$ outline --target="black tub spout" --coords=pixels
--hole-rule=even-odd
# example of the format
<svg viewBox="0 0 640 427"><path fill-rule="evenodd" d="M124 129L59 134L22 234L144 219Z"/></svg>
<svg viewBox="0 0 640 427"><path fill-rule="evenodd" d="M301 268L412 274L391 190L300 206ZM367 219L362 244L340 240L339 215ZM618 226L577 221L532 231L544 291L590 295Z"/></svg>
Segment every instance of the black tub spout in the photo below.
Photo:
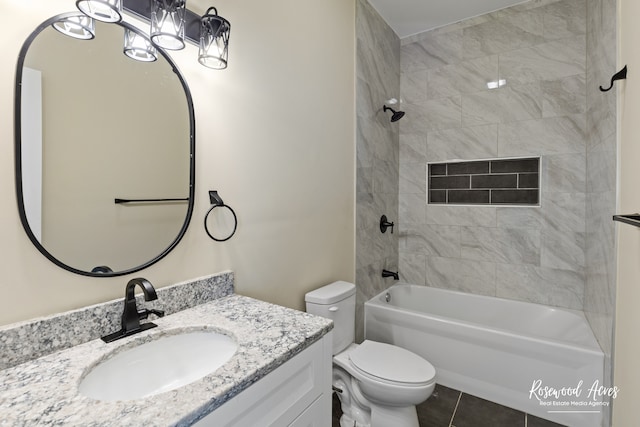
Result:
<svg viewBox="0 0 640 427"><path fill-rule="evenodd" d="M389 277L393 277L395 281L396 280L399 280L399 276L398 272L394 272L383 269L382 272L382 277L384 278Z"/></svg>

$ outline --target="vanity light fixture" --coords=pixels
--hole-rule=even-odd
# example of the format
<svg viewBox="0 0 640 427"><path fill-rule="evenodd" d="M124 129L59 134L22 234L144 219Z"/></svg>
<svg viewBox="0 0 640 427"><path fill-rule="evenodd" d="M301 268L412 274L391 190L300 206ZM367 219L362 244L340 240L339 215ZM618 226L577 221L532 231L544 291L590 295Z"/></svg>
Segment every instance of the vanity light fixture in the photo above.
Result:
<svg viewBox="0 0 640 427"><path fill-rule="evenodd" d="M58 31L68 36L78 39L85 40L89 40L95 38L95 22L93 18L82 14L68 16L60 19L52 24L52 27Z"/></svg>
<svg viewBox="0 0 640 427"><path fill-rule="evenodd" d="M150 36L153 43L162 48L169 50L180 50L184 48L186 2L185 0L151 0L151 23Z"/></svg>
<svg viewBox="0 0 640 427"><path fill-rule="evenodd" d="M225 69L228 65L228 49L230 34L230 22L219 15L215 7L208 8L205 14L201 16L186 8L186 0L76 0L76 6L85 14L59 21L54 26L57 30L74 37L88 39L95 37L95 25L92 18L107 22L118 22L122 20L121 10L150 24L149 34L151 42L132 31L125 31L124 53L131 58L147 62L154 61L157 57L157 48L169 50L179 50L184 48L186 41L199 47L198 61L204 66L214 69Z"/></svg>
<svg viewBox="0 0 640 427"><path fill-rule="evenodd" d="M76 7L86 15L97 20L110 23L120 22L122 20L121 11L122 5L120 0L76 0Z"/></svg>
<svg viewBox="0 0 640 427"><path fill-rule="evenodd" d="M123 50L124 54L133 59L144 62L152 62L157 60L157 51L156 49L149 39L128 28L125 28L124 35L124 48Z"/></svg>
<svg viewBox="0 0 640 427"><path fill-rule="evenodd" d="M230 22L219 16L216 7L210 7L201 19L201 27L198 60L203 66L214 69L226 69L228 60L228 47L230 32Z"/></svg>

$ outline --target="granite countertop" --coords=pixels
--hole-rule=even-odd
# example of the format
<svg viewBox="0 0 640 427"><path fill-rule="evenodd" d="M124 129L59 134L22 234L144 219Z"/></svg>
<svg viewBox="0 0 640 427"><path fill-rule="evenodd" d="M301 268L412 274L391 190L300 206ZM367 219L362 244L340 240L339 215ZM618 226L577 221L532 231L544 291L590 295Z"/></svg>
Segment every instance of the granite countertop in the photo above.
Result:
<svg viewBox="0 0 640 427"><path fill-rule="evenodd" d="M35 426L62 425L103 426L126 425L149 426L186 426L203 417L316 341L332 329L332 321L305 313L234 294L153 321L159 327L107 344L97 339L0 371L2 385L0 389L0 426ZM210 375L180 388L143 399L112 402L97 401L78 394L78 384L88 370L112 354L162 336L198 329L207 329L225 333L233 337L239 345L236 353L227 363Z"/></svg>

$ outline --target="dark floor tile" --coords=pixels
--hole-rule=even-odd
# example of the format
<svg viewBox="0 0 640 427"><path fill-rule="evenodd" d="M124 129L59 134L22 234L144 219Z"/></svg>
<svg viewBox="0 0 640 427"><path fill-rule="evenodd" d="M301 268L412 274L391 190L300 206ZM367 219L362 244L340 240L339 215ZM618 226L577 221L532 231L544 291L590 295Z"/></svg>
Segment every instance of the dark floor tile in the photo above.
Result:
<svg viewBox="0 0 640 427"><path fill-rule="evenodd" d="M420 427L449 427L455 409L455 414L452 425L456 427L525 427L525 421L525 413L473 396L463 393L460 398L460 392L437 384L435 390L427 401L417 406L417 411ZM341 405L337 396L334 392L332 403L332 427L340 427L339 420L342 414ZM562 427L561 425L527 414L528 420L528 427Z"/></svg>
<svg viewBox="0 0 640 427"><path fill-rule="evenodd" d="M525 413L473 396L463 393L454 416L453 423L456 427L525 427Z"/></svg>
<svg viewBox="0 0 640 427"><path fill-rule="evenodd" d="M417 406L417 413L419 420L420 427L449 427L451 419L460 395L459 391L439 385L437 385L434 391L427 401Z"/></svg>
<svg viewBox="0 0 640 427"><path fill-rule="evenodd" d="M527 414L527 427L564 427L563 425L550 421L534 416L530 414Z"/></svg>

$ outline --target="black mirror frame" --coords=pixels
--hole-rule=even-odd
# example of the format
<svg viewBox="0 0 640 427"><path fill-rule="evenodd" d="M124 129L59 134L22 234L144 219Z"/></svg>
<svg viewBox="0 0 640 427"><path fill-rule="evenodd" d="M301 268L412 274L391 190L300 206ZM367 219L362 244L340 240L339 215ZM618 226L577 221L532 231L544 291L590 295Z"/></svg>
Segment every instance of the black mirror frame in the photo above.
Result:
<svg viewBox="0 0 640 427"><path fill-rule="evenodd" d="M36 28L25 41L19 53L16 73L14 103L14 125L15 145L14 150L16 194L20 220L27 235L36 248L47 258L56 265L66 270L80 275L92 277L114 277L126 275L142 270L156 263L169 254L183 238L186 232L193 214L195 189L195 115L191 93L184 77L168 54L162 48L157 48L157 52L165 58L178 78L185 92L189 112L190 130L190 150L189 197L187 213L184 223L175 240L157 256L142 265L125 270L99 273L80 270L63 263L46 250L34 235L28 223L23 201L21 145L21 123L22 71L27 52L34 39L45 29L62 18L80 15L77 11L57 15L45 21ZM116 24L146 37L138 28L122 21Z"/></svg>

